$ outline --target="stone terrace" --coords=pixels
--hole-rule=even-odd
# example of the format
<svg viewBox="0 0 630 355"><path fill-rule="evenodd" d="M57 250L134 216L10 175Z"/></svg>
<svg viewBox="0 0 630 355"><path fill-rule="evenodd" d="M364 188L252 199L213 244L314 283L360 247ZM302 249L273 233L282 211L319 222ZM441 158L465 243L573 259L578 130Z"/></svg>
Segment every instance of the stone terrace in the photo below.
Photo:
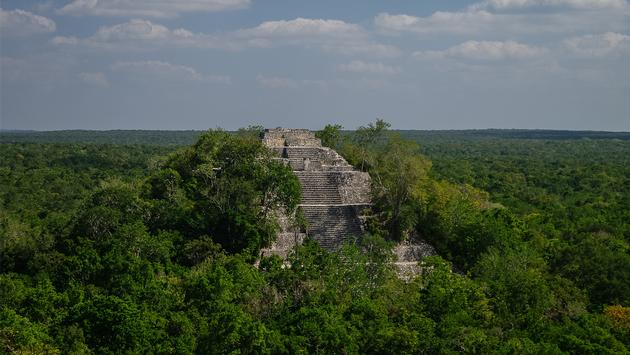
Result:
<svg viewBox="0 0 630 355"><path fill-rule="evenodd" d="M286 257L293 248L303 242L306 237L313 238L324 248L330 251L336 250L345 243L355 241L363 235L365 218L371 204L371 181L368 173L357 171L342 157L332 149L323 146L310 130L298 129L278 129L266 129L263 140L265 145L276 152L279 159L291 167L302 185L302 200L300 206L308 225L307 229L301 231L291 224L287 216L280 214L281 231L275 243L270 247L261 251L263 256L274 255ZM397 259L393 264L397 268L399 277L405 280L411 280L422 271L421 261L424 257L435 254L433 247L419 238L411 236L411 240L399 243L394 249Z"/></svg>
<svg viewBox="0 0 630 355"><path fill-rule="evenodd" d="M262 141L265 145L276 152L279 159L291 166L302 187L302 200L300 206L308 225L306 231L295 230L288 222L288 218L281 216L280 220L282 228L277 240L270 248L263 250L263 255L275 254L285 257L294 246L301 243L307 236L314 239L324 248L331 251L339 248L343 243L354 241L363 234L363 211L370 206L370 176L366 173L357 171L332 149L322 146L320 141L310 130L296 129L278 129L267 129Z"/></svg>

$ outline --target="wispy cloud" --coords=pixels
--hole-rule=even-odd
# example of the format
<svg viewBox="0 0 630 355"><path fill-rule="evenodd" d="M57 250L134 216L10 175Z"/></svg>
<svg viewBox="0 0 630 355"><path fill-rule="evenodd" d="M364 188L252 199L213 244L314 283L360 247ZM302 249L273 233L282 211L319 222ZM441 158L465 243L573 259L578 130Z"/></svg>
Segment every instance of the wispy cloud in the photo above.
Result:
<svg viewBox="0 0 630 355"><path fill-rule="evenodd" d="M544 48L531 46L513 41L468 41L441 51L417 51L413 53L414 57L422 59L440 59L449 58L488 61L515 60L520 60L536 58L541 56L548 51Z"/></svg>
<svg viewBox="0 0 630 355"><path fill-rule="evenodd" d="M377 15L374 20L374 24L379 31L390 34L411 33L422 35L488 36L493 37L509 35L542 35L572 33L579 31L585 31L596 32L613 29L622 31L628 28L630 24L630 7L625 0L489 0L472 5L465 9L458 11L439 11L424 17L405 14L396 14L382 13ZM564 11L541 11L533 12L525 9L537 6L542 7L562 6L569 8Z"/></svg>
<svg viewBox="0 0 630 355"><path fill-rule="evenodd" d="M630 55L630 36L618 33L610 32L600 34L593 34L575 37L570 38L564 41L565 48L572 54L582 57L603 57L613 55Z"/></svg>
<svg viewBox="0 0 630 355"><path fill-rule="evenodd" d="M377 43L371 39L369 33L359 25L331 19L317 19L298 18L291 20L269 21L263 23L256 27L237 31L234 36L242 39L247 43L264 47L271 47L287 45L317 48L343 54L366 54L371 56L388 57L395 57L400 55L400 50L394 46Z"/></svg>
<svg viewBox="0 0 630 355"><path fill-rule="evenodd" d="M95 34L85 38L55 36L51 43L58 45L71 45L97 49L116 50L137 50L170 47L208 48L226 50L240 50L248 48L271 48L285 46L311 48L348 55L359 54L382 57L395 57L400 55L400 50L394 46L380 44L371 40L369 33L360 26L336 20L310 19L298 18L293 20L267 21L255 27L219 34L194 33L183 28L173 29L144 19L133 19L124 23L99 28Z"/></svg>
<svg viewBox="0 0 630 355"><path fill-rule="evenodd" d="M163 25L157 24L147 20L137 19L132 19L130 21L110 26L106 26L100 27L94 35L85 38L81 38L70 36L58 36L52 39L52 43L56 45L71 46L104 50L142 50L169 47L196 47L205 48L219 47L222 45L211 37L201 34L195 34L182 28L172 30Z"/></svg>
<svg viewBox="0 0 630 355"><path fill-rule="evenodd" d="M183 13L200 12L212 12L241 9L246 8L250 5L250 0L181 0L165 1L143 0L73 0L56 11L62 15L75 15L130 17L144 17L161 18L174 17Z"/></svg>
<svg viewBox="0 0 630 355"><path fill-rule="evenodd" d="M562 7L580 9L618 9L627 7L628 3L624 0L486 0L472 5L468 8L472 10L490 9L503 10L536 7Z"/></svg>
<svg viewBox="0 0 630 355"><path fill-rule="evenodd" d="M10 35L14 35L18 36L38 34L55 32L56 28L56 23L49 18L37 15L30 12L18 9L7 11L0 9L0 33Z"/></svg>
<svg viewBox="0 0 630 355"><path fill-rule="evenodd" d="M482 84L500 81L506 83L517 80L521 83L537 81L551 83L555 81L576 80L594 85L608 86L626 82L630 71L630 36L620 33L608 32L606 33L576 36L550 43L543 47L530 45L514 41L468 41L440 50L424 50L413 52L413 57L421 61L421 66L440 73L451 73L461 79Z"/></svg>

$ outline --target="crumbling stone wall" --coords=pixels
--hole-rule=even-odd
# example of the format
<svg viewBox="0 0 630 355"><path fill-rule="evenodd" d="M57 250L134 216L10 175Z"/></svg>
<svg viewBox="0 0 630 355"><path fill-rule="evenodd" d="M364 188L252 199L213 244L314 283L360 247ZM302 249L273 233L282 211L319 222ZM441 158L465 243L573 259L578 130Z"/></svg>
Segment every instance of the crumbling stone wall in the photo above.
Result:
<svg viewBox="0 0 630 355"><path fill-rule="evenodd" d="M298 146L321 146L321 141L317 138L316 138L312 132L306 129L295 129L278 128L274 129L266 129L263 139L263 142L266 146L271 147Z"/></svg>

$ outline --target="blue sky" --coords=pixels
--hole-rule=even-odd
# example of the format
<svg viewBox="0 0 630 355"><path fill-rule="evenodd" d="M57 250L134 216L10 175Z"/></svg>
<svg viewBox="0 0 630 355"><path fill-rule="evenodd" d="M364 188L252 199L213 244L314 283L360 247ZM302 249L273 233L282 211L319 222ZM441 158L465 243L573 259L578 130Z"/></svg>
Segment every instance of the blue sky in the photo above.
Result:
<svg viewBox="0 0 630 355"><path fill-rule="evenodd" d="M319 128L328 123L339 123L351 129L380 117L401 129L536 128L630 131L630 3L626 0L570 0L388 1L220 0L57 0L53 1L3 0L0 17L1 129L204 129L218 127L229 129L252 125Z"/></svg>

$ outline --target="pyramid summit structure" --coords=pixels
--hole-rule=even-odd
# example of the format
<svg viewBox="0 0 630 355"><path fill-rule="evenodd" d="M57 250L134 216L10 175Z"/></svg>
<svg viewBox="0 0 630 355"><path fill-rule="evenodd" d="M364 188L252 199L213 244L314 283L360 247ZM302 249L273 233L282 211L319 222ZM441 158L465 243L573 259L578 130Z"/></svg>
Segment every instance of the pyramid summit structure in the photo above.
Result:
<svg viewBox="0 0 630 355"><path fill-rule="evenodd" d="M302 199L298 207L305 218L307 225L306 229L300 230L290 224L290 219L286 216L280 216L281 230L275 243L269 248L263 250L263 255L279 255L285 257L292 248L302 243L306 237L314 239L325 249L333 252L345 243L357 241L363 234L365 215L371 204L370 197L370 177L368 173L355 170L347 161L331 148L323 147L320 140L309 130L276 128L264 130L263 143L276 154L277 158L292 168L302 187Z"/></svg>
<svg viewBox="0 0 630 355"><path fill-rule="evenodd" d="M263 143L276 154L276 158L291 167L302 187L302 198L298 207L306 220L307 228L300 228L292 223L293 219L279 212L281 229L275 242L269 247L261 251L262 256L276 255L286 258L291 250L302 243L307 238L313 239L323 248L329 251L335 251L344 244L358 241L365 233L365 221L371 213L371 180L369 174L357 170L333 149L322 146L321 142L311 131L304 129L293 129L278 128L264 130ZM434 248L426 242L412 236L409 240L400 242L394 246L395 259L393 263L400 277L405 280L411 280L422 271L422 259L427 256L436 255Z"/></svg>

